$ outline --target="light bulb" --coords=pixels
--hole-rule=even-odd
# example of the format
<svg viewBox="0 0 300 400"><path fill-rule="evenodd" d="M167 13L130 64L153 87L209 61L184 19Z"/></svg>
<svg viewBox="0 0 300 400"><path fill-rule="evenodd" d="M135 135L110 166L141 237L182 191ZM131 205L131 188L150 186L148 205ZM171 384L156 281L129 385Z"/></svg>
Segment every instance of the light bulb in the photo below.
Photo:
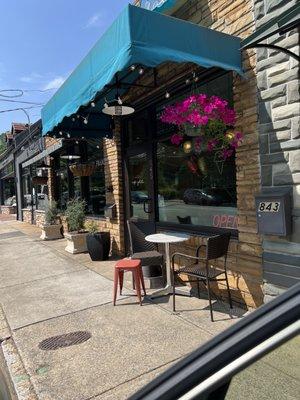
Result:
<svg viewBox="0 0 300 400"><path fill-rule="evenodd" d="M91 107L94 108L96 106L95 102L91 102Z"/></svg>
<svg viewBox="0 0 300 400"><path fill-rule="evenodd" d="M77 114L76 116L78 120L80 117L81 116Z"/></svg>
<svg viewBox="0 0 300 400"><path fill-rule="evenodd" d="M84 140L84 136L83 136L80 138Z"/></svg>
<svg viewBox="0 0 300 400"><path fill-rule="evenodd" d="M77 139L75 143L78 144L79 144L79 141Z"/></svg>
<svg viewBox="0 0 300 400"><path fill-rule="evenodd" d="M96 146L99 150L100 146L99 145Z"/></svg>
<svg viewBox="0 0 300 400"><path fill-rule="evenodd" d="M70 138L71 137L70 133L67 133L67 137Z"/></svg>
<svg viewBox="0 0 300 400"><path fill-rule="evenodd" d="M104 108L108 108L108 105L105 101L104 106Z"/></svg>
<svg viewBox="0 0 300 400"><path fill-rule="evenodd" d="M118 97L118 104L121 105L123 104L121 99L122 98Z"/></svg>
<svg viewBox="0 0 300 400"><path fill-rule="evenodd" d="M59 131L59 135L61 135L62 137L63 133L62 131L61 131Z"/></svg>
<svg viewBox="0 0 300 400"><path fill-rule="evenodd" d="M139 73L141 76L144 72L144 69L142 68L139 69Z"/></svg>
<svg viewBox="0 0 300 400"><path fill-rule="evenodd" d="M197 76L195 76L194 81L197 82L199 81L199 77Z"/></svg>
<svg viewBox="0 0 300 400"><path fill-rule="evenodd" d="M88 125L86 124L88 124L88 119L86 118L84 118L84 122L83 120L84 124Z"/></svg>
<svg viewBox="0 0 300 400"><path fill-rule="evenodd" d="M137 66L133 65L130 67L131 71L133 71L137 68L135 67Z"/></svg>
<svg viewBox="0 0 300 400"><path fill-rule="evenodd" d="M192 142L190 141L186 141L185 143L184 141L183 147L183 151L186 153L190 153L192 149Z"/></svg>
<svg viewBox="0 0 300 400"><path fill-rule="evenodd" d="M75 118L73 116L72 118L72 122L75 122Z"/></svg>
<svg viewBox="0 0 300 400"><path fill-rule="evenodd" d="M186 84L189 84L190 83L190 79L186 79L185 83L186 81Z"/></svg>
<svg viewBox="0 0 300 400"><path fill-rule="evenodd" d="M165 93L165 97L166 99L170 98L170 93L168 92Z"/></svg>

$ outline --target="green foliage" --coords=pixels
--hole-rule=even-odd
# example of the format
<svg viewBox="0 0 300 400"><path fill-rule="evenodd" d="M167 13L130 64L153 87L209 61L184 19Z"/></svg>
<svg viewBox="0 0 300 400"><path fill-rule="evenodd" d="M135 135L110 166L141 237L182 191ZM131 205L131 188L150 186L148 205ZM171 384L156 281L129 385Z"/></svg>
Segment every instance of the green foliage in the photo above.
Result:
<svg viewBox="0 0 300 400"><path fill-rule="evenodd" d="M45 220L46 224L52 225L56 225L57 224L58 214L59 211L57 207L57 203L55 201L51 201L49 204L47 209L45 213Z"/></svg>
<svg viewBox="0 0 300 400"><path fill-rule="evenodd" d="M208 124L204 127L203 128L204 132L207 137L216 138L220 139L220 137L223 138L226 131L226 126L222 121L218 120L209 120Z"/></svg>
<svg viewBox="0 0 300 400"><path fill-rule="evenodd" d="M77 199L73 199L67 203L67 207L65 211L65 215L67 220L68 226L68 230L71 232L77 231L78 232L84 229L85 221L85 216L86 202L83 200Z"/></svg>
<svg viewBox="0 0 300 400"><path fill-rule="evenodd" d="M93 220L89 221L86 225L86 227L89 233L92 234L96 234L99 230L98 224Z"/></svg>
<svg viewBox="0 0 300 400"><path fill-rule="evenodd" d="M1 133L0 136L0 154L1 154L5 151L7 147L5 141L5 133Z"/></svg>

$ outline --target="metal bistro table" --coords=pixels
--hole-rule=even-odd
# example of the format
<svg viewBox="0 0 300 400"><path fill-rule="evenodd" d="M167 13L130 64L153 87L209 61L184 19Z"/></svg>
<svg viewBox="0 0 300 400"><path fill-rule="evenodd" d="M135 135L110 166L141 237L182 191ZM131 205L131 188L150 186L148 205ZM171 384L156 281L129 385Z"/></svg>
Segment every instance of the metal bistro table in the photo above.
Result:
<svg viewBox="0 0 300 400"><path fill-rule="evenodd" d="M162 233L152 234L145 237L146 241L154 243L164 243L165 245L166 268L167 282L165 288L159 290L151 294L150 297L151 298L159 297L171 294L173 293L172 280L171 273L170 250L170 243L177 243L182 242L187 240L191 237L185 233L175 232L166 232ZM190 295L186 290L176 289L176 294L183 295Z"/></svg>

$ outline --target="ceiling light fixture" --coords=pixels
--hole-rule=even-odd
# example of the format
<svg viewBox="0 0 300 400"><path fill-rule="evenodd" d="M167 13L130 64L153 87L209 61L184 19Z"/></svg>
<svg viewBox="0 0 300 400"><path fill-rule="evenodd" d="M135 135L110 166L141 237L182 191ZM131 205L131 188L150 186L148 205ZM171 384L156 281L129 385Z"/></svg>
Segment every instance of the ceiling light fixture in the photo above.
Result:
<svg viewBox="0 0 300 400"><path fill-rule="evenodd" d="M79 155L71 154L69 155L61 155L60 158L70 160L80 159L82 157Z"/></svg>
<svg viewBox="0 0 300 400"><path fill-rule="evenodd" d="M115 99L109 102L106 102L102 111L104 114L114 116L119 116L128 115L134 113L135 109L132 107L124 105L120 97L117 94L116 99Z"/></svg>

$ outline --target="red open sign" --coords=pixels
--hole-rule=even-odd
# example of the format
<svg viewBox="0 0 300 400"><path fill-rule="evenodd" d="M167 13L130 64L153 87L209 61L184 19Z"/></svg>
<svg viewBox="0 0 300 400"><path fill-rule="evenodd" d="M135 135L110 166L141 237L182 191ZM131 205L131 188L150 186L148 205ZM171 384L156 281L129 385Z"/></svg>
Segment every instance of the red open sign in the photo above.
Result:
<svg viewBox="0 0 300 400"><path fill-rule="evenodd" d="M217 214L213 216L213 225L214 227L232 229L237 229L238 227L238 217L233 215L224 214L218 215L220 214Z"/></svg>

